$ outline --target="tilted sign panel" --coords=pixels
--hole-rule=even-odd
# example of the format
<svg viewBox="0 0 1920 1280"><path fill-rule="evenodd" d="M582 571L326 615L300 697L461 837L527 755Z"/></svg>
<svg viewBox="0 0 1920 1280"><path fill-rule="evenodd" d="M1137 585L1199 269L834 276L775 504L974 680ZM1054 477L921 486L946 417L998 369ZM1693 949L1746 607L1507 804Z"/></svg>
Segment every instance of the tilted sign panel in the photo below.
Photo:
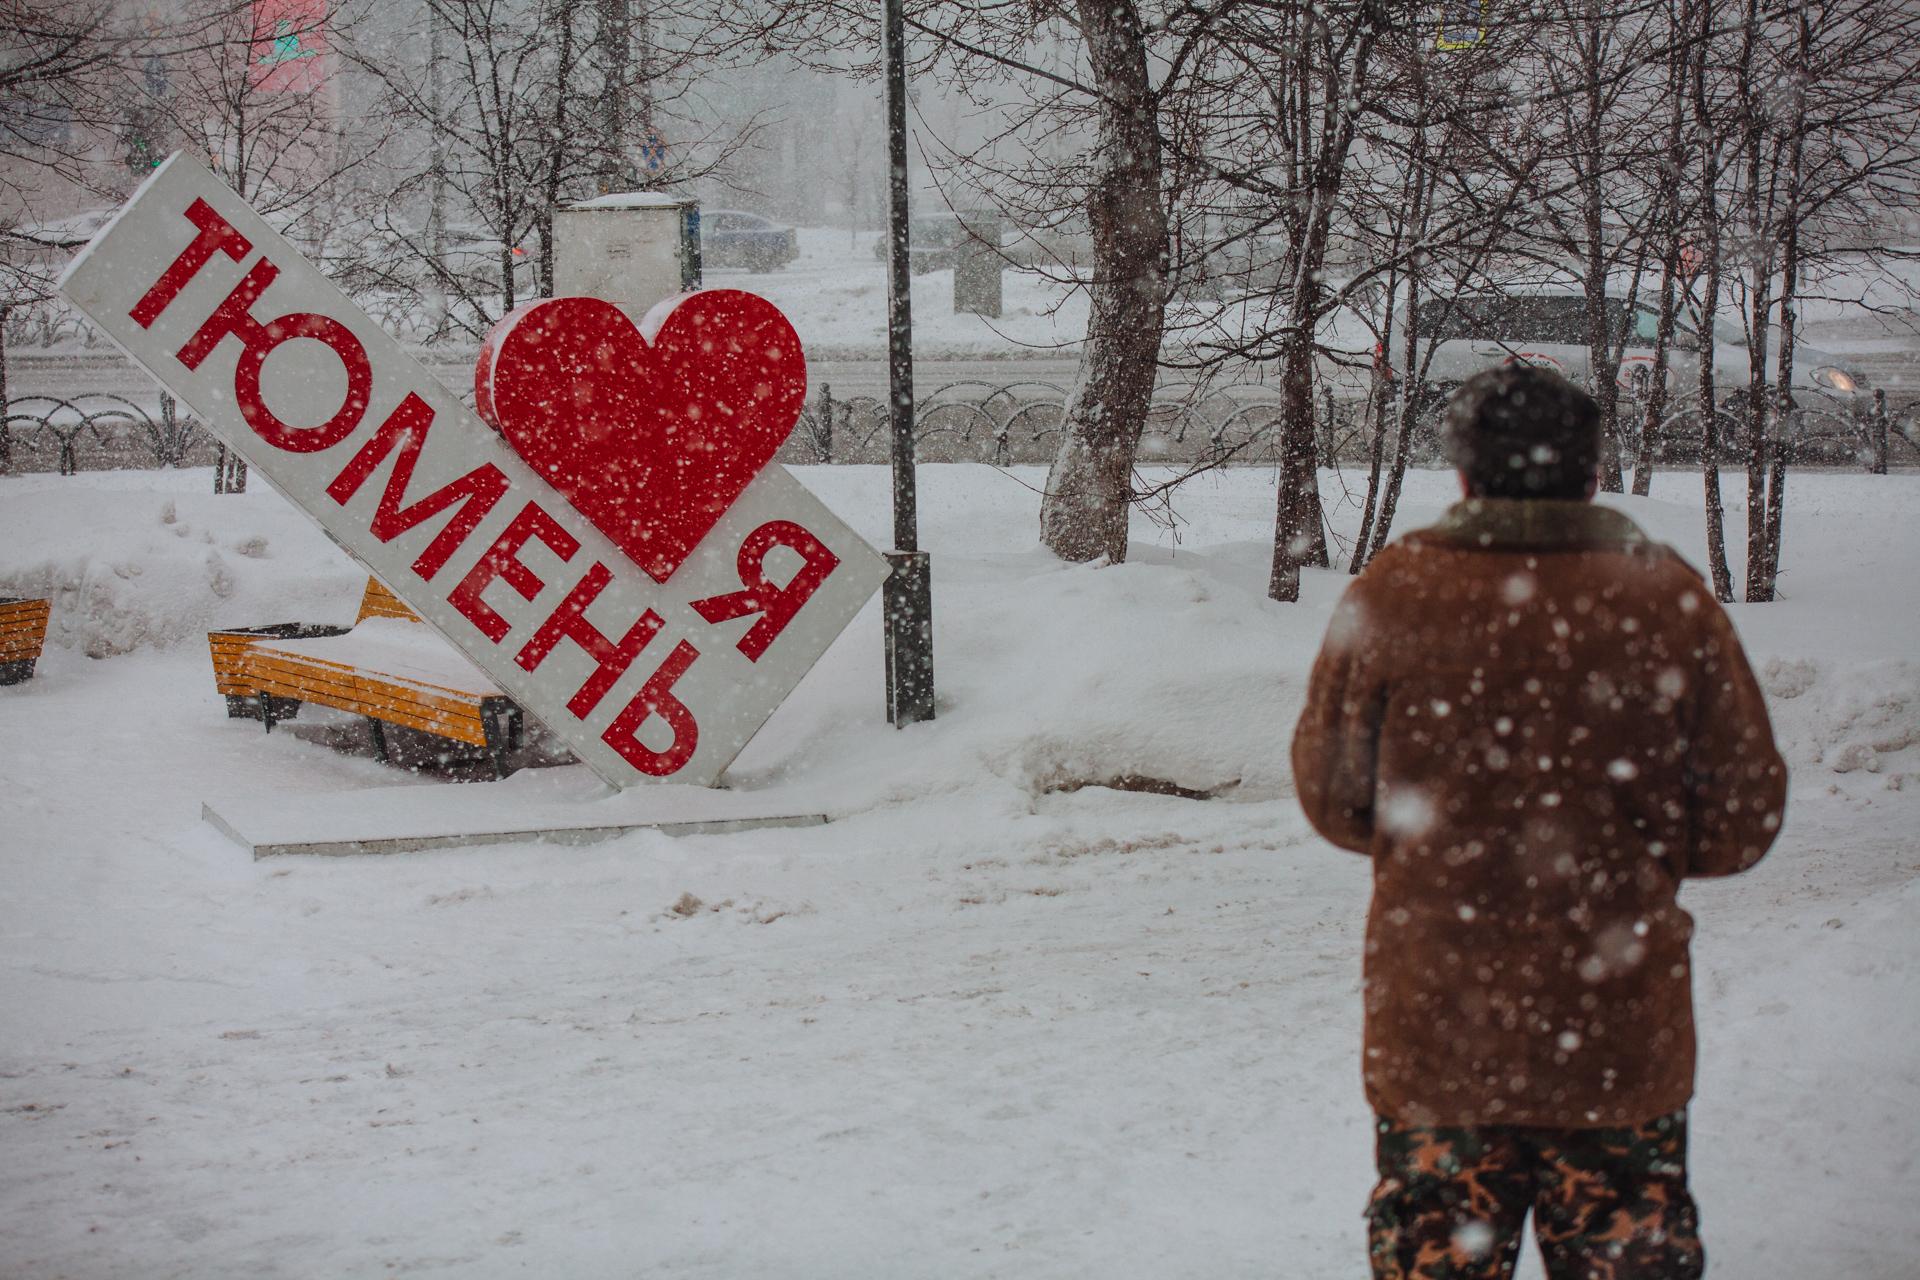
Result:
<svg viewBox="0 0 1920 1280"><path fill-rule="evenodd" d="M776 463L764 469L664 584L654 581L236 195L203 168L178 154L161 167L70 267L61 287L76 304L258 470L608 781L622 786L652 780L711 784L880 585L886 562Z"/></svg>

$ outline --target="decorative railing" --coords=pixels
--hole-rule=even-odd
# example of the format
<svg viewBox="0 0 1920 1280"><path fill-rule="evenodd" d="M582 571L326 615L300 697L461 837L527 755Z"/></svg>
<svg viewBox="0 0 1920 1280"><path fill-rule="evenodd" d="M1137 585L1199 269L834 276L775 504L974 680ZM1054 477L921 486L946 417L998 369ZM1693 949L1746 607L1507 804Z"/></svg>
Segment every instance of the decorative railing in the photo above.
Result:
<svg viewBox="0 0 1920 1280"><path fill-rule="evenodd" d="M218 442L168 397L146 404L115 394L95 393L63 397L32 395L10 401L0 436L0 471L45 472L214 465L222 454ZM1005 385L970 380L947 384L917 399L915 419L918 458L926 462L1045 463L1055 455L1069 391L1053 383L1033 381ZM1269 461L1278 396L1255 383L1209 390L1172 383L1157 393L1142 446L1142 460L1180 462L1207 460ZM889 425L885 401L873 396L838 397L824 384L808 399L796 429L779 456L789 463L880 463L889 457Z"/></svg>
<svg viewBox="0 0 1920 1280"><path fill-rule="evenodd" d="M222 450L192 417L178 412L171 397L163 397L156 410L119 395L92 393L66 397L35 395L9 401L0 434L0 471L76 473L81 470L138 469L212 465Z"/></svg>
<svg viewBox="0 0 1920 1280"><path fill-rule="evenodd" d="M234 460L200 424L164 396L146 404L112 393L67 396L31 395L9 402L0 435L0 472L60 472L215 465L232 488ZM1049 463L1057 450L1070 392L1054 382L1030 381L1002 384L968 379L942 385L916 399L915 432L917 458L925 463L972 462L1003 466ZM1139 453L1141 463L1180 465L1271 465L1278 461L1279 393L1263 383L1170 383L1157 389ZM837 397L829 384L817 387L779 458L790 463L885 463L890 456L890 427L885 400L871 395ZM1873 464L1880 423L1884 423L1892 465L1920 464L1920 403L1889 411L1882 400L1879 412L1852 417L1823 411L1798 412L1785 437L1798 461L1827 465ZM1372 422L1367 402L1338 400L1323 391L1315 410L1319 454L1324 464L1365 459ZM1699 434L1684 410L1668 420L1658 455L1664 462L1692 461L1689 445ZM1622 411L1623 456L1636 455L1639 422L1630 403ZM1428 423L1411 453L1420 466L1438 461ZM1737 452L1740 423L1726 414L1720 425L1721 439Z"/></svg>
<svg viewBox="0 0 1920 1280"><path fill-rule="evenodd" d="M925 462L981 462L1001 466L1050 462L1057 450L1071 392L1058 384L1038 380L1006 384L971 380L949 383L915 396L916 457ZM1141 448L1142 461L1271 461L1279 408L1278 393L1260 383L1234 383L1210 387L1188 383L1167 383L1156 390ZM885 399L866 395L838 398L823 384L810 399L782 458L794 462L881 463L890 457L889 417ZM1338 420L1354 418L1354 406L1344 406Z"/></svg>

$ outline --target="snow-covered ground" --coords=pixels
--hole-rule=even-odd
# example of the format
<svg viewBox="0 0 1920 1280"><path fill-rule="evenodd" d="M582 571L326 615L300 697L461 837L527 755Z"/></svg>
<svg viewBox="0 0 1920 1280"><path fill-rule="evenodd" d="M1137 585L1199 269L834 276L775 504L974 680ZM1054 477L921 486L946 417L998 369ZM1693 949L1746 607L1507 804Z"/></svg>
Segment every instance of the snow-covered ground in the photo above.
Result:
<svg viewBox="0 0 1920 1280"><path fill-rule="evenodd" d="M56 639L34 680L0 695L0 1273L8 1277L689 1276L1345 1277L1361 1273L1371 1131L1359 1084L1359 955L1367 866L1314 840L1295 810L1284 755L1307 663L1344 578L1311 573L1302 606L1263 599L1274 477L1256 469L1212 473L1179 491L1176 533L1142 520L1125 566L1063 567L1034 548L1037 473L934 466L922 472L922 527L935 559L940 719L898 733L882 723L880 631L870 608L738 762L732 786L833 814L824 828L677 839L644 834L589 848L505 846L382 858L252 861L199 820L202 799L231 794L333 796L409 784L444 796L457 786L223 716L200 635L210 624L349 619L363 575L270 490L215 498L206 472L0 478L0 592L53 595ZM1919 1272L1920 915L1920 476L1795 475L1782 604L1733 610L1767 686L1795 783L1782 843L1752 875L1694 887L1703 1048L1693 1159L1713 1274L1745 1280L1909 1280ZM798 474L877 543L888 529L884 471L837 467ZM1653 498L1623 505L1698 562L1698 481L1662 475ZM541 798L585 792L573 767L486 784ZM1218 794L1206 802L1085 786L1127 773ZM1445 505L1450 477L1415 475L1403 518L1419 524Z"/></svg>

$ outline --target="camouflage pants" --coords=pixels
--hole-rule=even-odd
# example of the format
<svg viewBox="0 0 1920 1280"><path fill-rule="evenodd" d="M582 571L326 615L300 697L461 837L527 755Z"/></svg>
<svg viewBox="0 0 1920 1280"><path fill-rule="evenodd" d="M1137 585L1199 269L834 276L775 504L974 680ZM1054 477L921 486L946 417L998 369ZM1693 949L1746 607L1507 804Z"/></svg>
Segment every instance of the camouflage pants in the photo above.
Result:
<svg viewBox="0 0 1920 1280"><path fill-rule="evenodd" d="M1418 1128L1379 1119L1376 1159L1381 1179L1368 1206L1370 1252L1375 1280L1507 1280L1513 1275L1529 1208L1548 1276L1555 1280L1697 1280L1705 1270L1696 1209L1686 1185L1686 1121L1684 1110L1628 1129L1568 1130L1500 1126Z"/></svg>

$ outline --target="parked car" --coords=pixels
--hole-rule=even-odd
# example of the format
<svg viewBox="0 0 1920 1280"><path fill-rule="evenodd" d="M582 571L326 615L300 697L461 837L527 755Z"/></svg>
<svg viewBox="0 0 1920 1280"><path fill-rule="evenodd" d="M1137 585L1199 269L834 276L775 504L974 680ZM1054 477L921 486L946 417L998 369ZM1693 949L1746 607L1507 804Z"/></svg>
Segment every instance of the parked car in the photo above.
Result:
<svg viewBox="0 0 1920 1280"><path fill-rule="evenodd" d="M1549 367L1592 389L1585 295L1567 289L1542 289L1485 293L1428 299L1419 305L1424 359L1430 350L1423 378L1422 397L1437 408L1463 380L1486 368L1517 361ZM1792 383L1802 408L1831 418L1854 419L1869 409L1872 393L1865 375L1841 358L1803 342L1795 342ZM1723 318L1715 324L1714 373L1724 404L1743 394L1751 378L1751 353L1742 327ZM1624 393L1643 396L1652 373L1657 315L1649 308L1636 307L1618 379ZM1679 390L1697 384L1701 344L1697 331L1683 323L1677 326L1666 373L1670 389ZM1617 328L1625 319L1626 300L1608 298L1609 324ZM1779 358L1779 335L1775 332L1773 359Z"/></svg>
<svg viewBox="0 0 1920 1280"><path fill-rule="evenodd" d="M703 266L709 268L742 268L757 272L766 272L784 267L798 257L797 234L794 228L778 224L760 215L740 210L709 209L700 214L700 240Z"/></svg>

